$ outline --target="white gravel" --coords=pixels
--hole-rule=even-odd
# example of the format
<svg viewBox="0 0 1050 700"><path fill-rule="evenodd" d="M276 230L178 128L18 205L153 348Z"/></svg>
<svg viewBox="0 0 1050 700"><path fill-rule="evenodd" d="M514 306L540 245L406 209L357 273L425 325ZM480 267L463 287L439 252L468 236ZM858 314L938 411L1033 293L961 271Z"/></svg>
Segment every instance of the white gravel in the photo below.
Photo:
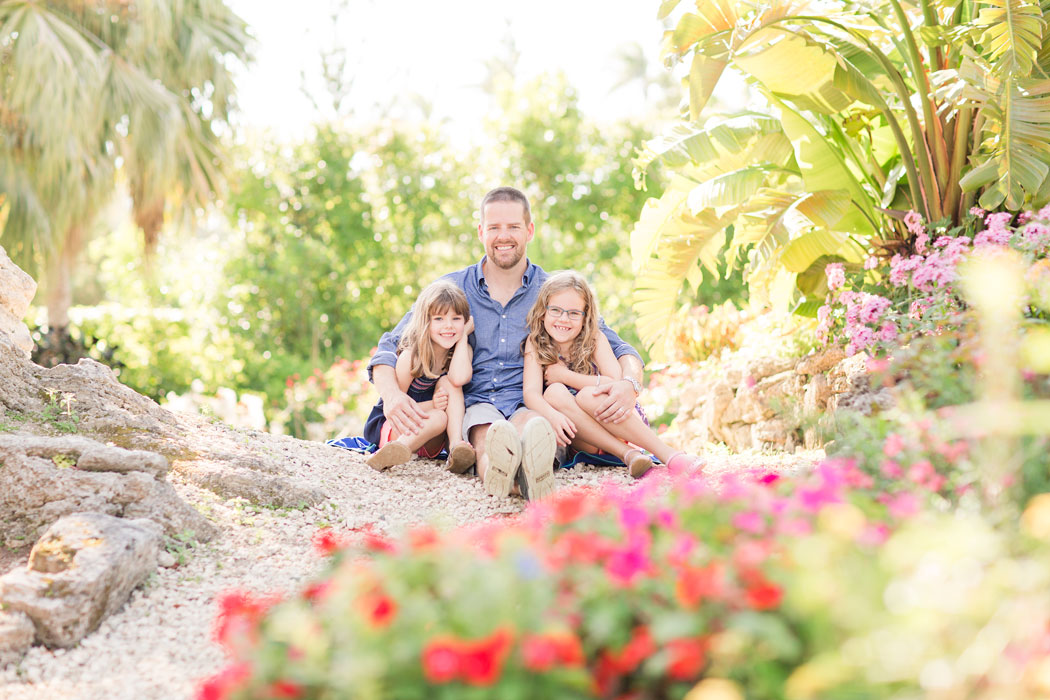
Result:
<svg viewBox="0 0 1050 700"><path fill-rule="evenodd" d="M310 538L322 526L355 528L370 523L392 533L409 524L430 520L450 526L518 512L526 506L522 498L497 499L486 494L477 478L447 474L438 462L418 459L382 474L371 470L356 453L278 436L252 434L259 447L289 458L287 463L297 477L324 490L329 500L304 510L275 510L251 505L242 499L227 500L183 481L175 472L169 477L179 494L217 525L222 533L215 541L187 549L176 567L159 569L146 585L135 591L127 604L73 649L61 650L33 647L18 665L0 669L0 697L4 700L175 700L194 697L198 682L224 666L223 652L211 639L216 595L233 587L257 592L296 591L323 565L313 549ZM715 473L760 467L784 473L807 470L824 455L818 451L791 455L709 454L708 472ZM581 467L556 473L559 488L609 481L630 483L624 469Z"/></svg>

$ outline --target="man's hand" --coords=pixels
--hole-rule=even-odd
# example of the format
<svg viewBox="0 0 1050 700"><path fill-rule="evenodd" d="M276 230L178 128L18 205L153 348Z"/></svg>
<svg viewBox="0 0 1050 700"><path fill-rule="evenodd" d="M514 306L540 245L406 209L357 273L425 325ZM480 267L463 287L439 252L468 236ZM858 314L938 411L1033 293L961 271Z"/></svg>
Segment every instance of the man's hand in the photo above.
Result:
<svg viewBox="0 0 1050 700"><path fill-rule="evenodd" d="M565 384L569 374L568 368L561 360L551 365L548 365L544 370L544 378L545 382L548 386L552 384L559 383Z"/></svg>
<svg viewBox="0 0 1050 700"><path fill-rule="evenodd" d="M427 413L411 398L404 392L393 395L389 401L384 400L384 415L386 420L390 421L397 432L403 435L415 435L422 429Z"/></svg>
<svg viewBox="0 0 1050 700"><path fill-rule="evenodd" d="M449 393L443 388L438 388L433 395L433 405L436 410L443 411L447 408L449 401Z"/></svg>
<svg viewBox="0 0 1050 700"><path fill-rule="evenodd" d="M576 428L573 422L567 417L559 413L554 419L549 421L555 432L557 444L560 446L569 446L576 433Z"/></svg>
<svg viewBox="0 0 1050 700"><path fill-rule="evenodd" d="M625 379L599 385L594 392L596 396L606 395L604 399L600 402L595 413L596 420L602 422L618 424L627 419L634 408L637 396L631 383Z"/></svg>

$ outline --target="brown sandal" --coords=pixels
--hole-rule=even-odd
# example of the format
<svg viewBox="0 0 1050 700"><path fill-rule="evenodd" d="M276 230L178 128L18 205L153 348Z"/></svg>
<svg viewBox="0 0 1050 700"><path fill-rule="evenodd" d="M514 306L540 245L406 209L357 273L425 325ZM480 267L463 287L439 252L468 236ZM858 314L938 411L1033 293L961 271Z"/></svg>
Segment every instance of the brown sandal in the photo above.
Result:
<svg viewBox="0 0 1050 700"><path fill-rule="evenodd" d="M632 448L625 453L623 460L632 478L641 478L654 466L651 458L640 450L636 448Z"/></svg>
<svg viewBox="0 0 1050 700"><path fill-rule="evenodd" d="M475 464L476 456L474 449L468 444L462 442L457 444L450 449L448 458L445 465L446 470L455 474L461 474Z"/></svg>
<svg viewBox="0 0 1050 700"><path fill-rule="evenodd" d="M411 459L412 454L409 448L401 442L391 441L386 444L369 457L366 462L369 466L378 471L384 471L393 466L403 464L407 462Z"/></svg>

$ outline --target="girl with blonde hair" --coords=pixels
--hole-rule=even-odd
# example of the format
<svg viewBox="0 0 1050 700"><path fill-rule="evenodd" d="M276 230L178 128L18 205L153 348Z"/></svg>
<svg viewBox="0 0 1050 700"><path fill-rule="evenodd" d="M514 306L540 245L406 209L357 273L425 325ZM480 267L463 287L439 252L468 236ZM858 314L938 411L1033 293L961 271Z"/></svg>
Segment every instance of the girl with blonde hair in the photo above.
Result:
<svg viewBox="0 0 1050 700"><path fill-rule="evenodd" d="M395 373L399 385L427 414L423 428L415 434L400 434L384 416L382 399L375 405L365 425L364 437L379 448L365 462L379 471L407 462L414 454L433 459L447 446L449 453L446 468L460 474L474 464L475 456L473 448L461 438L464 411L463 387L472 377L472 351L467 338L473 330L473 321L467 299L463 291L450 282L440 279L424 289L415 302L411 322L399 342Z"/></svg>
<svg viewBox="0 0 1050 700"><path fill-rule="evenodd" d="M563 271L552 275L545 281L527 318L528 334L524 344L524 368L523 391L526 406L546 417L554 429L558 444L589 453L605 452L622 460L634 478L640 477L653 466L653 460L639 448L647 450L665 465L699 466L700 460L669 446L650 428L639 406L619 423L599 422L595 417L600 401L594 391L604 383L621 380L622 372L608 341L599 329L599 315L596 298L587 281L575 271Z"/></svg>

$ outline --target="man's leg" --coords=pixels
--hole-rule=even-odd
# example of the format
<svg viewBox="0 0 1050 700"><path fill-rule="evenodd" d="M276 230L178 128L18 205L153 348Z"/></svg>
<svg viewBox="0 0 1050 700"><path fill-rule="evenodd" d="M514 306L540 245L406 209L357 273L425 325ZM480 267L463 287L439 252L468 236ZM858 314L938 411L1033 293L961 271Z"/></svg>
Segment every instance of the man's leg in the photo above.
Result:
<svg viewBox="0 0 1050 700"><path fill-rule="evenodd" d="M515 412L510 421L521 437L521 466L516 476L516 482L522 496L531 501L544 499L555 491L553 468L557 445L555 433L549 422L535 411L522 408Z"/></svg>
<svg viewBox="0 0 1050 700"><path fill-rule="evenodd" d="M475 449L477 473L488 493L501 497L509 496L520 461L520 439L516 430L505 419L502 413L491 404L480 403L472 405L466 409L463 424L464 435Z"/></svg>

